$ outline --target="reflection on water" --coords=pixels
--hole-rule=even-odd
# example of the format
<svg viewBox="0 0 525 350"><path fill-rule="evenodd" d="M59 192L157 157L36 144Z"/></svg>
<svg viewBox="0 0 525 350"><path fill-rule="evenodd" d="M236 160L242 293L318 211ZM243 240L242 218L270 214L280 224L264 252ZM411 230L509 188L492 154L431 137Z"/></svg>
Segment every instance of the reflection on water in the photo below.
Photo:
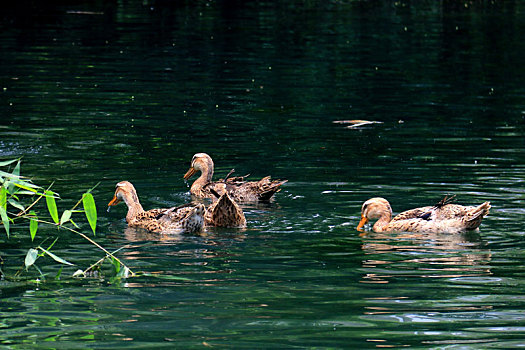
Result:
<svg viewBox="0 0 525 350"><path fill-rule="evenodd" d="M482 241L479 232L468 232L459 234L407 233L390 234L380 233L370 233L365 236L362 248L367 259L362 262L363 271L370 271L363 278L363 283L389 283L389 279L398 277L437 278L457 278L471 276L491 275L490 267L491 253L489 249L484 248L487 243ZM387 274L391 269L392 275Z"/></svg>
<svg viewBox="0 0 525 350"><path fill-rule="evenodd" d="M362 249L364 253L361 270L363 274L361 283L382 285L384 292L365 298L366 303L363 308L363 317L368 320L373 320L388 324L392 323L409 324L415 329L420 325L453 323L457 326L459 322L480 322L497 307L496 303L485 295L479 293L475 290L465 294L457 292L455 286L480 285L492 278L491 264L492 253L478 231L454 235L421 233L370 233L363 237ZM453 332L443 329L421 334L426 335L446 339L442 340L420 341L424 344L464 344L487 343L494 341L483 336L479 339L468 331L462 332ZM412 331L397 330L387 326L388 330L384 333L397 336L384 338L379 337L372 341L388 346L395 344L396 337L408 336ZM399 340L398 346L411 346L408 342ZM448 281L442 286L440 280ZM453 342L446 338L453 338Z"/></svg>

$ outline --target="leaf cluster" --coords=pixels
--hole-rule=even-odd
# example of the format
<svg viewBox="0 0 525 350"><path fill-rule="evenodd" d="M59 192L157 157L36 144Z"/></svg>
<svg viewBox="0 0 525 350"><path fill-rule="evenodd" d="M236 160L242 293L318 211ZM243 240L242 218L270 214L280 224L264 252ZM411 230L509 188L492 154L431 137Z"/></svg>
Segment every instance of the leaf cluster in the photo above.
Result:
<svg viewBox="0 0 525 350"><path fill-rule="evenodd" d="M59 215L57 200L61 198L58 193L51 190L51 186L44 188L35 184L28 178L20 175L20 159L15 159L0 162L0 168L14 166L11 171L0 170L0 219L8 239L14 222L22 220L27 220L29 224L29 232L32 242L36 238L40 224L55 226L79 235L104 252L105 256L85 270L78 269L72 276L77 277L85 277L87 272L102 263L105 259L109 258L117 276L126 278L135 275L124 263L85 234L81 232L75 214L84 214L94 235L96 235L97 217L96 205L92 192L98 184L84 193L80 199L72 208L65 210ZM51 249L58 239L58 236L51 245L45 248L40 245L30 248L27 252L24 262L25 269L35 267L43 278L42 272L35 263L40 257L48 256L58 263L65 265L75 265L51 252ZM46 218L46 214L38 213L32 208L44 197L50 220ZM24 205L26 198L31 198L30 205Z"/></svg>

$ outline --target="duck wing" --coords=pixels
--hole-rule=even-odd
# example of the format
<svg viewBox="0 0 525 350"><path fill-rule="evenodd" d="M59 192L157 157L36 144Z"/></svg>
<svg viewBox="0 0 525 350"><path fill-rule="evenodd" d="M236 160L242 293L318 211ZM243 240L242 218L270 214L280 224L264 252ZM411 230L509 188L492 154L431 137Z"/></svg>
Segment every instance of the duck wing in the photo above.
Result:
<svg viewBox="0 0 525 350"><path fill-rule="evenodd" d="M198 232L202 230L204 226L204 219L205 209L202 204L194 204L191 203L171 208L165 211L158 220L165 228L165 233L170 233L167 231L180 232L185 232L189 233Z"/></svg>
<svg viewBox="0 0 525 350"><path fill-rule="evenodd" d="M270 176L267 176L258 181L244 181L244 177L239 177L228 179L226 182L228 193L237 201L268 201L276 193L280 191L280 187L288 180L272 180Z"/></svg>
<svg viewBox="0 0 525 350"><path fill-rule="evenodd" d="M415 219L430 220L432 215L433 209L433 207L429 206L425 207L422 207L409 210L403 212L399 214L392 219L392 221L399 221Z"/></svg>
<svg viewBox="0 0 525 350"><path fill-rule="evenodd" d="M450 196L446 195L445 197L433 206L429 206L417 208L403 212L396 216L392 221L397 220L421 219L426 221L437 220L441 220L450 218L460 214L462 206L449 204L455 200L455 195Z"/></svg>
<svg viewBox="0 0 525 350"><path fill-rule="evenodd" d="M465 206L449 204L438 210L438 219L443 220L451 220L457 221L459 225L463 226L467 230L472 230L478 228L482 221L484 217L488 215L491 207L490 202L485 202L478 206Z"/></svg>
<svg viewBox="0 0 525 350"><path fill-rule="evenodd" d="M491 207L489 202L485 202L478 206L464 206L453 204L449 204L439 207L424 207L411 210L402 213L395 217L389 225L389 230L396 231L426 232L445 233L454 233L477 229L481 223L484 217L488 214Z"/></svg>
<svg viewBox="0 0 525 350"><path fill-rule="evenodd" d="M201 203L197 205L189 204L170 208L154 209L138 214L128 225L132 227L139 227L155 233L169 234L187 232L189 233L201 231L204 225L204 207Z"/></svg>

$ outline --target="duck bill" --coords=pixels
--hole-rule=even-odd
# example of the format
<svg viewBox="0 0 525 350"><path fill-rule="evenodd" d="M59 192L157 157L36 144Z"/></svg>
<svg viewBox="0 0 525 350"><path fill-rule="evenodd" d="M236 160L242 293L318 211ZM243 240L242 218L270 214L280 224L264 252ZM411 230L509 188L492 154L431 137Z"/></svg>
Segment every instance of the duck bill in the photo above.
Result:
<svg viewBox="0 0 525 350"><path fill-rule="evenodd" d="M363 228L365 224L369 223L367 222L369 221L367 217L363 216L362 216L360 221L356 229L361 232L364 232Z"/></svg>
<svg viewBox="0 0 525 350"><path fill-rule="evenodd" d="M120 201L117 197L118 196L114 196L112 200L108 203L108 211L111 206L113 206L117 205Z"/></svg>
<svg viewBox="0 0 525 350"><path fill-rule="evenodd" d="M186 173L183 177L186 181L187 180L193 176L196 172L196 171L192 166Z"/></svg>

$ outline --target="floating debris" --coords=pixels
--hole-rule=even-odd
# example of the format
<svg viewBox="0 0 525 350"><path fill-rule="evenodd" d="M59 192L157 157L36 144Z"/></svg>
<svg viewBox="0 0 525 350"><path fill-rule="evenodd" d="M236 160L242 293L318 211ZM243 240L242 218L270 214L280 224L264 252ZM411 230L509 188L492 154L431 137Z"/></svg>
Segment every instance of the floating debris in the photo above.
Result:
<svg viewBox="0 0 525 350"><path fill-rule="evenodd" d="M378 121L358 120L341 120L337 121L333 121L333 123L340 124L352 124L348 126L346 127L348 128L355 128L360 127L365 125L374 124L381 124L384 122Z"/></svg>
<svg viewBox="0 0 525 350"><path fill-rule="evenodd" d="M104 12L92 11L79 11L69 10L71 11L66 11L67 14L86 15L104 15Z"/></svg>

